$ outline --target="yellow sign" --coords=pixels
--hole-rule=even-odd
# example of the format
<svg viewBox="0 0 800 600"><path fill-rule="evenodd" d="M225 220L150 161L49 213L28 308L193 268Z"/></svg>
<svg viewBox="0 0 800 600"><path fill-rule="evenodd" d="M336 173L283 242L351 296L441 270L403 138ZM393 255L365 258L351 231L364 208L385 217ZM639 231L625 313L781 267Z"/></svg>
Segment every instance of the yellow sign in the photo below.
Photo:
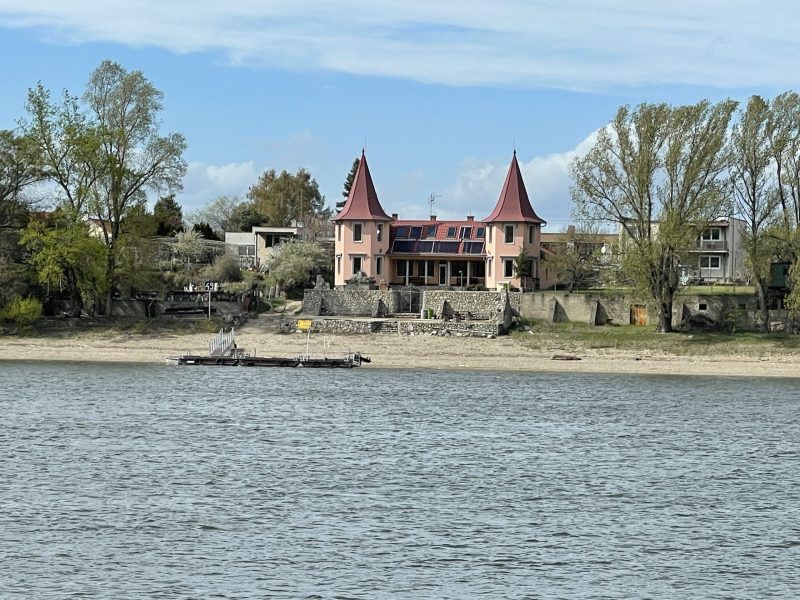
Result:
<svg viewBox="0 0 800 600"><path fill-rule="evenodd" d="M309 319L302 319L297 321L297 329L304 332L310 330L310 329L312 325L313 321Z"/></svg>

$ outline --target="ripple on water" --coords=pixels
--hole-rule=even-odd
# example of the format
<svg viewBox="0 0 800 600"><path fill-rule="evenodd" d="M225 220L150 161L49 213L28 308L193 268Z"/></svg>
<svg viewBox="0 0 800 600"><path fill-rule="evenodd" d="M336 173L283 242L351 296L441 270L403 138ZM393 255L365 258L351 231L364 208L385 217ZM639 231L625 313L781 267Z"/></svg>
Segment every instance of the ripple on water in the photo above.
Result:
<svg viewBox="0 0 800 600"><path fill-rule="evenodd" d="M793 382L703 378L520 374L366 369L330 373L290 370L186 369L122 365L2 363L0 487L0 596L27 598L142 598L209 597L232 598L467 598L471 597L662 598L690 597L717 598L797 597L800 532L796 525L799 425L797 396Z"/></svg>

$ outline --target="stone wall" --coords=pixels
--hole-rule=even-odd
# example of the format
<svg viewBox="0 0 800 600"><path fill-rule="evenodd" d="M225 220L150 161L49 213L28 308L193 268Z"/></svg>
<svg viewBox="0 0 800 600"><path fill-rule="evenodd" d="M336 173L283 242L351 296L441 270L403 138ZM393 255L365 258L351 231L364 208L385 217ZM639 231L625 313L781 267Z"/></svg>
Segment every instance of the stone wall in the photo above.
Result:
<svg viewBox="0 0 800 600"><path fill-rule="evenodd" d="M329 290L311 289L305 291L302 310L303 314L316 315L330 315L359 317L370 317L385 316L391 313L399 312L400 296L396 290L331 289Z"/></svg>
<svg viewBox="0 0 800 600"><path fill-rule="evenodd" d="M451 315L456 312L464 315L472 315L472 318L480 320L496 319L498 315L503 312L505 306L504 291L452 291L435 289L437 290L426 290L423 294L422 310L429 309L438 317L445 315ZM517 292L509 292L508 296L510 307L519 313L521 293Z"/></svg>
<svg viewBox="0 0 800 600"><path fill-rule="evenodd" d="M312 319L307 319L288 317L281 320L280 329L286 333L305 330L309 321L311 321L310 332L315 333L340 334L428 335L439 336L470 337L495 337L503 332L502 324L488 321L478 322L460 322L417 319L397 320L363 320L325 317Z"/></svg>

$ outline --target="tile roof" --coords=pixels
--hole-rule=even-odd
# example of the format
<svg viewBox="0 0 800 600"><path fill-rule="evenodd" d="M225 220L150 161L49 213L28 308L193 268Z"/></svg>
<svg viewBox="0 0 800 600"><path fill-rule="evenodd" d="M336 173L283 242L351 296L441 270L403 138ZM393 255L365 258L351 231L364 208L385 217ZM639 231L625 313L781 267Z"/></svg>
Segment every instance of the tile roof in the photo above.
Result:
<svg viewBox="0 0 800 600"><path fill-rule="evenodd" d="M538 217L531 206L516 157L515 150L501 194L495 207L491 214L482 221L487 223L500 222L524 222L545 224L545 221Z"/></svg>
<svg viewBox="0 0 800 600"><path fill-rule="evenodd" d="M369 170L363 149L362 155L346 202L342 210L331 220L335 221L348 220L380 220L391 221L391 217L386 214L380 203Z"/></svg>

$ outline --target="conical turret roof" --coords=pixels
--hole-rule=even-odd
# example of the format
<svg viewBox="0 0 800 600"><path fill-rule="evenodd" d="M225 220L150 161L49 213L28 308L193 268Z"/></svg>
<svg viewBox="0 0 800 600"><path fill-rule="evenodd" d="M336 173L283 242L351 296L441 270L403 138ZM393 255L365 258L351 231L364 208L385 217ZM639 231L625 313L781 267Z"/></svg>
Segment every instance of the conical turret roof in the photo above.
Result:
<svg viewBox="0 0 800 600"><path fill-rule="evenodd" d="M523 222L544 224L546 222L538 217L533 209L528 197L516 156L515 150L503 187L496 205L491 214L482 221L486 223L501 222Z"/></svg>
<svg viewBox="0 0 800 600"><path fill-rule="evenodd" d="M363 149L362 155L346 202L342 209L332 220L336 221L347 220L364 221L368 220L391 221L391 217L386 214L380 203L369 170Z"/></svg>

